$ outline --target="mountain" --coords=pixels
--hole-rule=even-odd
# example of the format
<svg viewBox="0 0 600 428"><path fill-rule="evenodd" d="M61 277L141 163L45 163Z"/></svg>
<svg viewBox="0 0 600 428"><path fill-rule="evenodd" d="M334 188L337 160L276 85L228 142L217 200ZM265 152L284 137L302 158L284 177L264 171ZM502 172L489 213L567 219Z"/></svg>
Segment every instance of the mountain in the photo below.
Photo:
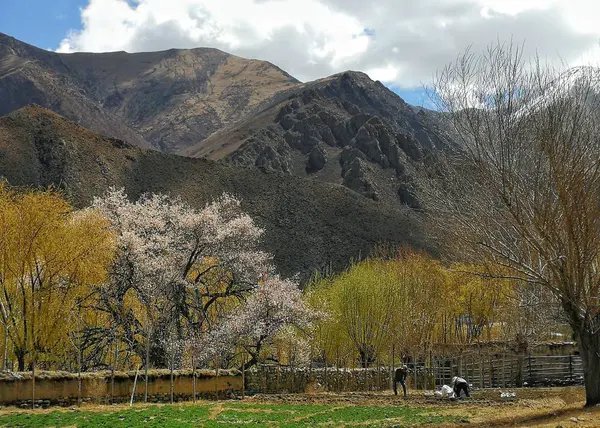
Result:
<svg viewBox="0 0 600 428"><path fill-rule="evenodd" d="M151 145L142 135L131 127L120 117L104 109L100 103L89 96L88 91L79 84L78 80L73 77L74 73L63 60L64 56L45 51L26 44L0 33L0 116L32 103L42 105L94 130L126 140L140 147L150 147Z"/></svg>
<svg viewBox="0 0 600 428"><path fill-rule="evenodd" d="M159 192L180 196L193 206L200 207L225 191L240 198L244 209L265 229L264 248L274 254L276 264L284 275L299 273L304 281L316 270L330 267L337 271L345 268L351 259L367 255L379 243L424 248L424 240L419 222L409 210L382 204L363 197L343 186L295 176L263 172L255 168L239 168L205 159L188 158L135 147L120 140L92 132L42 107L28 106L0 118L0 175L16 186L44 187L50 185L58 186L77 207L87 206L94 196L100 195L110 186L123 186L133 199L145 192Z"/></svg>
<svg viewBox="0 0 600 428"><path fill-rule="evenodd" d="M214 49L206 48L130 54L125 52L60 54L39 49L0 33L0 116L34 102L48 108L94 131L127 141L140 147L150 147L169 152L181 150L206 138L214 132L243 117L277 92L300 85L298 81L274 65L263 61L245 59Z"/></svg>
<svg viewBox="0 0 600 428"><path fill-rule="evenodd" d="M142 147L193 157L204 157L243 167L252 167L342 185L366 197L392 205L405 204L415 208L420 205L410 189L415 170L429 153L445 149L452 143L435 112L410 106L382 84L359 72L347 72L303 84L271 63L245 59L214 49L204 48L128 54L124 52L59 54L39 49L0 33L0 115L8 113L33 102L50 109L93 131Z"/></svg>
<svg viewBox="0 0 600 428"><path fill-rule="evenodd" d="M399 201L414 207L418 206L418 202L409 190L414 171L429 153L443 150L451 145L451 139L445 131L436 112L411 106L379 82L374 82L365 74L357 72L346 72L298 86L277 94L246 119L227 127L181 152L187 156L202 157L226 161L237 166L251 166L343 185L372 199L395 203Z"/></svg>

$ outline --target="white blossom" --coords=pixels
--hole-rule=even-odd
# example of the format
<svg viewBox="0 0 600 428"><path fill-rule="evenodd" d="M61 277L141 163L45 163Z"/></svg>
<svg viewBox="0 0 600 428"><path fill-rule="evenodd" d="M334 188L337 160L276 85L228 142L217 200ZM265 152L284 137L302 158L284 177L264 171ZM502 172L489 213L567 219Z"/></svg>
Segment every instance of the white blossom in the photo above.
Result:
<svg viewBox="0 0 600 428"><path fill-rule="evenodd" d="M295 281L274 276L267 277L263 283L251 293L245 303L238 311L230 312L223 322L206 337L202 345L202 353L201 358L208 360L213 358L217 355L230 351L237 346L253 347L259 349L273 340L277 334L291 327L302 329L308 327L317 314L305 305L302 298L302 293Z"/></svg>
<svg viewBox="0 0 600 428"><path fill-rule="evenodd" d="M94 199L93 207L99 210L110 220L118 239L118 255L114 263L111 282L107 287L120 288L133 288L150 313L162 318L162 324L175 322L178 326L178 340L195 338L208 329L206 325L216 321L209 314L209 309L225 299L232 298L243 300L249 295L252 303L253 292L258 286L260 280L274 271L269 254L258 249L263 232L248 215L241 211L240 201L226 194L199 210L192 208L180 199L158 194L144 195L135 202L129 201L124 190L111 188L103 197ZM153 320L153 324L160 325L160 320Z"/></svg>

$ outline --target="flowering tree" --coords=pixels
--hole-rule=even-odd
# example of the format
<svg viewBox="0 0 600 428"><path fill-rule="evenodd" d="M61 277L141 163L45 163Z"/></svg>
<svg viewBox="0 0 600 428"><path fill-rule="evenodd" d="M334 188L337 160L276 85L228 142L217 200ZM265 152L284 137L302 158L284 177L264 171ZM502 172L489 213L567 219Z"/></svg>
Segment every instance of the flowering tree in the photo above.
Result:
<svg viewBox="0 0 600 428"><path fill-rule="evenodd" d="M138 355L150 354L150 359L155 365L166 366L165 358L167 354L158 340L149 340L149 332L154 331L156 336L163 336L173 330L179 339L191 335L201 336L221 319L226 310L256 288L260 278L271 272L270 255L257 249L263 231L255 225L252 219L241 210L239 201L225 194L200 210L193 209L181 200L155 194L142 196L137 202L130 202L123 190L111 188L102 198L95 199L93 206L101 211L111 222L118 238L118 255L112 269L111 279L103 291L102 306L123 329L130 343L134 343ZM137 337L146 336L145 343L153 346L149 352ZM166 328L173 323L174 329Z"/></svg>
<svg viewBox="0 0 600 428"><path fill-rule="evenodd" d="M224 353L234 351L236 347L241 347L250 355L250 359L246 364L246 368L250 367L259 361L260 353L266 346L270 345L279 333L288 332L291 328L304 329L319 315L304 304L302 294L296 282L275 276L268 276L250 295L244 304L237 311L230 311L222 323L202 342L200 356L201 360L209 360L214 359Z"/></svg>

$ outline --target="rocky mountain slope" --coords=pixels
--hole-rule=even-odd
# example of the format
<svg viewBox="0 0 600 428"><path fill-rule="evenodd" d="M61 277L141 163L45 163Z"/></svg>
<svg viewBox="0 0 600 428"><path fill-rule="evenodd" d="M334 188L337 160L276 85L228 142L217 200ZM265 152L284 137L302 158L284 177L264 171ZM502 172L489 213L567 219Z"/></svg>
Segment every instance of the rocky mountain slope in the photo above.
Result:
<svg viewBox="0 0 600 428"><path fill-rule="evenodd" d="M51 185L59 186L77 206L86 206L95 195L101 194L110 186L123 186L133 199L144 192L161 192L180 196L191 204L201 206L225 191L240 197L245 210L265 229L264 247L274 254L277 265L286 276L300 271L304 280L315 270L330 266L335 270L343 269L350 259L366 255L379 243L423 247L424 240L418 222L410 211L369 200L339 185L288 175L262 172L254 168L238 168L204 159L194 159L137 148L118 139L105 137L87 130L46 109L36 106L29 106L0 118L0 175L13 185L41 187Z"/></svg>
<svg viewBox="0 0 600 428"><path fill-rule="evenodd" d="M374 82L364 73L346 72L313 82L279 93L244 120L220 131L184 151L184 155L225 160L238 166L254 166L293 175L313 177L319 180L341 184L372 199L404 203L415 207L418 203L410 191L410 183L415 169L429 153L447 148L451 143L435 112L410 106L379 82Z"/></svg>
<svg viewBox="0 0 600 428"><path fill-rule="evenodd" d="M123 52L96 54L85 53L59 54L42 50L0 33L0 116L32 103L42 105L92 130L127 141L141 147L151 147L167 152L181 150L204 139L219 129L242 118L277 92L297 86L299 82L277 67L267 62L240 58L215 49L206 48L130 54Z"/></svg>
<svg viewBox="0 0 600 428"><path fill-rule="evenodd" d="M435 112L412 107L378 81L374 82L364 73L348 72L303 84L269 62L244 59L210 48L129 54L124 52L59 54L38 49L0 33L0 116L33 102L48 108L89 129L143 148L152 148L165 152L222 161L237 166L250 167L342 185L368 198L394 205L418 206L418 199L410 191L415 169L431 153L446 149L451 141Z"/></svg>

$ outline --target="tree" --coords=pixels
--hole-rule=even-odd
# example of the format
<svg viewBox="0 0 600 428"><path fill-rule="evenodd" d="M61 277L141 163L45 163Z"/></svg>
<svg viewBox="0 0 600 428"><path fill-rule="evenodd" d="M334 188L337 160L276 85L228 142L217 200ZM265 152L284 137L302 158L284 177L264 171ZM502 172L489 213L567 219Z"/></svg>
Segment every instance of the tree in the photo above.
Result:
<svg viewBox="0 0 600 428"><path fill-rule="evenodd" d="M108 228L108 222L96 211L77 212L57 193L50 190L17 192L0 182L0 318L11 343L20 371L25 370L26 358L34 365L37 357L56 354L69 346L69 333L74 326L69 323L69 313L78 310L78 303L90 295L94 285L105 280L107 267L113 255L114 238Z"/></svg>
<svg viewBox="0 0 600 428"><path fill-rule="evenodd" d="M316 295L326 293L326 309L335 322L333 325L327 320L328 327L352 344L362 367L368 367L375 359L379 350L384 348L389 342L389 333L395 313L401 311L400 304L402 298L396 290L397 281L393 278L391 270L386 268L386 264L376 261L369 261L354 266L338 277L333 279L329 284L325 283L321 285L322 289L315 290Z"/></svg>
<svg viewBox="0 0 600 428"><path fill-rule="evenodd" d="M452 292L453 296L448 296L455 303L444 311L454 317L454 323L451 327L453 343L468 344L480 340L492 340L492 327L500 320L501 313L516 305L512 298L517 286L515 282L491 277L481 266L471 265L453 264L448 274L448 291ZM444 338L448 335L445 331Z"/></svg>
<svg viewBox="0 0 600 428"><path fill-rule="evenodd" d="M110 279L102 291L102 308L125 333L126 342L135 344L136 351L144 360L147 352L146 345L151 344L150 359L155 365L165 367L173 363L166 361L165 342L149 338L166 336L173 330L177 336L169 341L180 341L189 336L200 337L222 319L228 306L242 299L256 288L260 278L271 272L270 255L257 249L263 231L255 225L252 219L241 210L239 201L226 194L199 210L193 209L181 200L163 195L144 195L136 202L130 202L123 190L110 189L104 197L95 200L94 204L111 222L117 236L118 246L117 256L111 270ZM146 337L144 343L138 339L139 333Z"/></svg>
<svg viewBox="0 0 600 428"><path fill-rule="evenodd" d="M266 278L247 298L245 302L238 307L231 310L221 324L208 334L200 344L200 359L205 361L213 359L225 352L230 352L242 347L250 356L250 360L246 364L246 369L259 362L261 351L272 343L279 333L288 332L290 328L305 329L319 316L318 312L311 309L304 303L301 291L295 281L283 279L275 275Z"/></svg>
<svg viewBox="0 0 600 428"><path fill-rule="evenodd" d="M329 315L316 324L317 341L328 357L345 355L351 347L363 367L368 367L377 357L389 352L392 344L397 345L396 350L405 355L427 354L434 341L434 331L448 303L446 288L446 272L440 263L425 255L403 250L393 260L369 260L353 266L339 276L324 280L312 286L307 299L315 307Z"/></svg>
<svg viewBox="0 0 600 428"><path fill-rule="evenodd" d="M600 121L599 70L589 67L564 70L524 59L522 46L498 43L479 56L468 51L438 74L432 94L442 115L452 127L457 146L435 159L428 159L429 166L417 182L417 192L431 220L430 226L451 255L476 261L482 258L495 270L504 269L500 275L539 285L552 292L561 305L573 331L583 359L587 406L600 403L600 198Z"/></svg>

